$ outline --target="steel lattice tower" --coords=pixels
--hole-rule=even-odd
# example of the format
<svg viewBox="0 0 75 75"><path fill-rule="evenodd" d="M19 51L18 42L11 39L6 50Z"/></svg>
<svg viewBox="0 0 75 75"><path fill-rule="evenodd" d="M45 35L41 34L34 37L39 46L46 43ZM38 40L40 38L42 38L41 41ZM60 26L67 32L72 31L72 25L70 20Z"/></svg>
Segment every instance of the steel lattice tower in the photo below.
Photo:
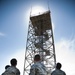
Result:
<svg viewBox="0 0 75 75"><path fill-rule="evenodd" d="M29 75L31 65L33 64L33 59L36 54L40 54L42 61L47 68L49 72L53 69L55 68L56 61L55 52L54 40L53 35L52 25L51 20L50 11L47 11L47 12L40 14L36 16L30 16L29 26L28 29L28 33L26 47L25 55L24 70L23 75Z"/></svg>

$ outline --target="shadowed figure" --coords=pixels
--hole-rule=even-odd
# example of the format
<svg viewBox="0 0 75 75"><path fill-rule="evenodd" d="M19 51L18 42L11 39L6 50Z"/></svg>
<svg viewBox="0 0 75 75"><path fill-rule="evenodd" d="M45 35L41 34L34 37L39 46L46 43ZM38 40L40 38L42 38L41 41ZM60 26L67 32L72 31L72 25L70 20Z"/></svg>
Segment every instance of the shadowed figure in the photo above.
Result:
<svg viewBox="0 0 75 75"><path fill-rule="evenodd" d="M4 74L6 71L10 66L11 65L7 65L6 64L4 73L0 74L3 75L4 75Z"/></svg>
<svg viewBox="0 0 75 75"><path fill-rule="evenodd" d="M36 55L35 55L34 59L34 63L31 67L29 75L47 75L46 67L44 65L41 61L40 55L38 54Z"/></svg>
<svg viewBox="0 0 75 75"><path fill-rule="evenodd" d="M56 65L56 69L50 74L53 75L65 75L67 74L63 71L61 69L62 66L61 63L57 63Z"/></svg>
<svg viewBox="0 0 75 75"><path fill-rule="evenodd" d="M10 65L10 67L8 66L5 67L6 71L1 75L20 75L20 73L19 69L16 68L17 64L17 60L14 58L10 60L11 67Z"/></svg>
<svg viewBox="0 0 75 75"><path fill-rule="evenodd" d="M10 67L10 65L6 65L5 68L6 69Z"/></svg>

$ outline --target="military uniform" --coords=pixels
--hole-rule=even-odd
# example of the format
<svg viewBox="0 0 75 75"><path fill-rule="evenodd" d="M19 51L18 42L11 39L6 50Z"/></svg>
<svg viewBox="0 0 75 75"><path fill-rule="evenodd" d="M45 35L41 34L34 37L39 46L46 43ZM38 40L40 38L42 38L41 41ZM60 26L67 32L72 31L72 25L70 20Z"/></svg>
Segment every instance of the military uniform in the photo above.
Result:
<svg viewBox="0 0 75 75"><path fill-rule="evenodd" d="M52 75L66 75L66 73L64 71L58 69L54 70L51 74Z"/></svg>
<svg viewBox="0 0 75 75"><path fill-rule="evenodd" d="M37 63L34 63L31 67L29 75L47 75L47 71L45 70L47 70L43 63L39 62L35 62Z"/></svg>
<svg viewBox="0 0 75 75"><path fill-rule="evenodd" d="M20 72L16 67L12 66L6 69L6 71L1 75L20 75Z"/></svg>

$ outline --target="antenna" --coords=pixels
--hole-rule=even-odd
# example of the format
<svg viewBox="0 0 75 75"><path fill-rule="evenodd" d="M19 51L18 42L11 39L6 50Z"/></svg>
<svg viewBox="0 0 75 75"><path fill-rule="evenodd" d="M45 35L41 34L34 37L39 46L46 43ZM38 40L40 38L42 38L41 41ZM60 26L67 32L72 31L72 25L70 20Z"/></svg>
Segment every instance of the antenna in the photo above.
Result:
<svg viewBox="0 0 75 75"><path fill-rule="evenodd" d="M49 5L49 0L47 2L48 6L48 10L50 10Z"/></svg>
<svg viewBox="0 0 75 75"><path fill-rule="evenodd" d="M32 11L32 7L31 5L30 14L30 18L31 16Z"/></svg>

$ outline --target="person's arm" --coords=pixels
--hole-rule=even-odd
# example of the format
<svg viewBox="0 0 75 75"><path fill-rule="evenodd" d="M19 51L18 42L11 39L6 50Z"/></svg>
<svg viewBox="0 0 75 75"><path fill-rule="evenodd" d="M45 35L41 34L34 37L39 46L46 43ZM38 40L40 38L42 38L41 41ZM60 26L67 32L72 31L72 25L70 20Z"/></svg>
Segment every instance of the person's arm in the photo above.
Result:
<svg viewBox="0 0 75 75"><path fill-rule="evenodd" d="M17 68L17 72L16 75L20 75L20 72Z"/></svg>
<svg viewBox="0 0 75 75"><path fill-rule="evenodd" d="M51 75L56 75L55 71L53 71L52 70Z"/></svg>
<svg viewBox="0 0 75 75"><path fill-rule="evenodd" d="M0 74L3 75L4 75L4 73Z"/></svg>
<svg viewBox="0 0 75 75"><path fill-rule="evenodd" d="M65 71L64 74L65 75L66 75Z"/></svg>
<svg viewBox="0 0 75 75"><path fill-rule="evenodd" d="M50 74L53 75L53 73Z"/></svg>
<svg viewBox="0 0 75 75"><path fill-rule="evenodd" d="M35 67L33 66L32 65L30 71L29 75L35 75Z"/></svg>

